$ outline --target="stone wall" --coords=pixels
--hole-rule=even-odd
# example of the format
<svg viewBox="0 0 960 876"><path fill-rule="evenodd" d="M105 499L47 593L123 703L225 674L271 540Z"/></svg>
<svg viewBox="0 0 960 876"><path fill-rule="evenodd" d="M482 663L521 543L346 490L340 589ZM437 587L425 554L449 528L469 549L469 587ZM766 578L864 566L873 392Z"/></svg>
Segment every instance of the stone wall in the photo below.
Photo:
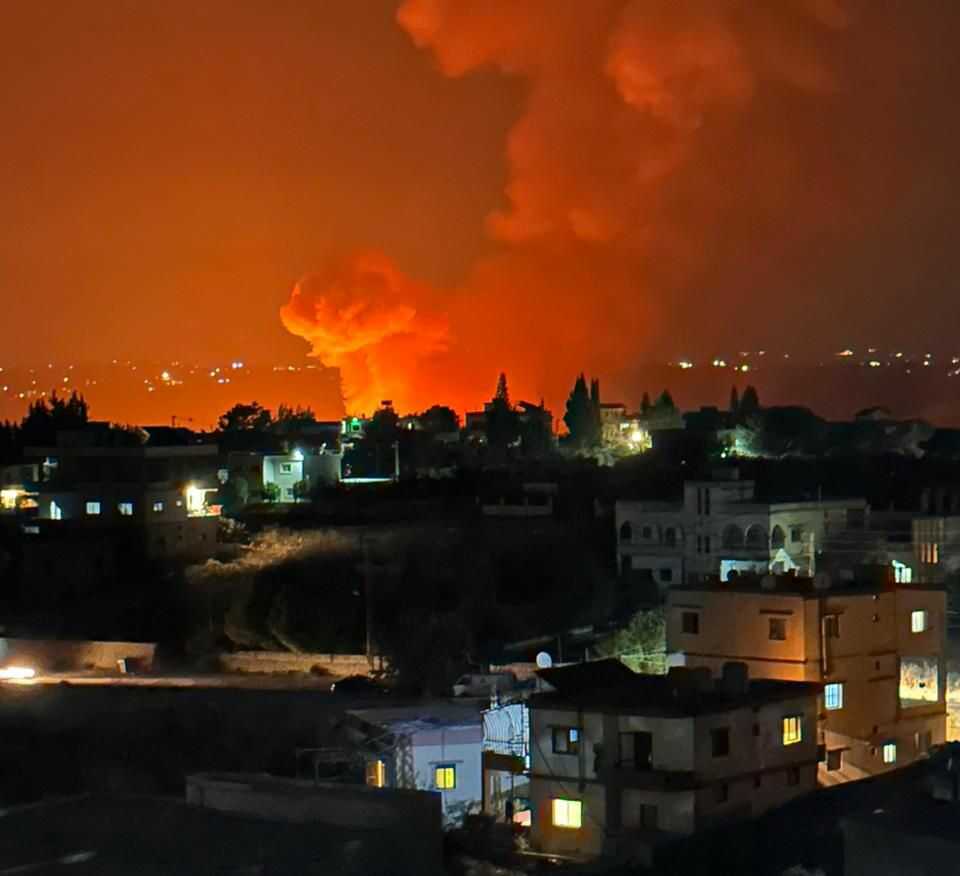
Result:
<svg viewBox="0 0 960 876"><path fill-rule="evenodd" d="M8 638L0 638L0 665L32 667L39 672L51 672L89 670L117 670L119 659L134 658L139 662L139 668L146 670L151 668L154 660L156 645L152 643L101 641L41 640Z"/></svg>
<svg viewBox="0 0 960 876"><path fill-rule="evenodd" d="M275 651L244 651L246 652L223 653L218 656L221 671L237 673L301 673L318 672L340 677L352 675L370 675L376 669L384 668L383 658L370 658L362 654L345 654L299 653Z"/></svg>

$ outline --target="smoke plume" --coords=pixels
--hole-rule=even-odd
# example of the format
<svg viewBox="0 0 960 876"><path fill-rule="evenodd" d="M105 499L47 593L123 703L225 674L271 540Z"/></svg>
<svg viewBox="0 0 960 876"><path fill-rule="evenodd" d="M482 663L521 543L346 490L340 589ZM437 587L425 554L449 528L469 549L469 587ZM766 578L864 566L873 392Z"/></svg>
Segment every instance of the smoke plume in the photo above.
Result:
<svg viewBox="0 0 960 876"><path fill-rule="evenodd" d="M416 384L421 361L448 349L448 326L445 318L430 314L423 309L431 295L430 291L406 278L384 256L374 253L361 253L330 264L321 272L306 276L295 286L289 301L280 311L284 327L311 343L311 353L325 365L340 369L345 401L349 411L373 413L381 401L389 399L403 410L414 404L409 389Z"/></svg>
<svg viewBox="0 0 960 876"><path fill-rule="evenodd" d="M523 107L506 140L506 188L487 216L490 253L468 271L461 286L428 296L442 302L457 343L422 388L425 395L456 383L458 402L475 404L491 392L497 371L507 370L516 395L545 396L556 408L578 371L600 373L614 393L629 388L633 364L645 354L674 355L727 343L755 349L834 329L837 299L822 290L844 282L837 270L867 272L850 257L865 229L897 196L906 171L878 153L864 153L862 138L889 128L883 109L864 92L851 95L850 81L862 75L845 56L857 19L842 0L523 0L403 0L396 19L417 46L433 55L443 76L459 77L491 69L522 84ZM378 331L371 354L349 319L337 316L335 337L306 320L286 325L309 338L324 362L360 355L370 376L386 379ZM378 325L407 326L403 296L412 284L390 267L391 306L374 310ZM402 336L423 344L425 354L440 352L437 332L401 329ZM896 55L889 53L870 76L896 78ZM338 313L351 313L350 286L337 288ZM848 313L857 305L856 293L847 289L843 305ZM813 306L807 292L820 289Z"/></svg>

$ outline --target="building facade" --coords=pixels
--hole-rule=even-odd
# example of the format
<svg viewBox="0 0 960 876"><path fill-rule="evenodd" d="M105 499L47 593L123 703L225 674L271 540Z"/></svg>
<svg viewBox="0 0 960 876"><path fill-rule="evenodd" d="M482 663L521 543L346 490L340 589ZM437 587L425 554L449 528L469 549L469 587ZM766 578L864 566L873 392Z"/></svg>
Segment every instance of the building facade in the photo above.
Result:
<svg viewBox="0 0 960 876"><path fill-rule="evenodd" d="M832 783L884 772L926 756L931 747L943 743L946 729L945 652L946 603L943 589L895 583L890 569L881 569L879 578L834 586L824 574L814 580L785 576L735 580L675 589L668 594L667 643L670 662L717 671L727 660L746 662L753 677L823 683L819 740L822 745L821 782Z"/></svg>
<svg viewBox="0 0 960 876"><path fill-rule="evenodd" d="M754 482L734 479L684 483L683 501L675 503L617 500L615 510L618 568L621 574L637 572L649 575L663 591L684 583L688 577L718 576L724 581L733 572L792 572L812 576L817 570L817 557L829 533L863 524L868 504L862 499L847 500L756 502Z"/></svg>
<svg viewBox="0 0 960 876"><path fill-rule="evenodd" d="M556 691L531 698L531 759L532 846L543 853L577 857L616 856L651 864L658 845L718 824L756 816L816 788L816 720L817 684L749 680L743 666L728 665L716 680L707 672L676 668L665 676L643 676L612 666L613 660L540 672Z"/></svg>
<svg viewBox="0 0 960 876"><path fill-rule="evenodd" d="M441 796L444 819L447 824L460 824L465 815L481 811L483 799L482 774L482 747L483 729L480 713L474 709L438 705L431 707L394 708L354 710L349 713L353 723L353 741L364 754L367 784L376 787L415 789L437 792Z"/></svg>

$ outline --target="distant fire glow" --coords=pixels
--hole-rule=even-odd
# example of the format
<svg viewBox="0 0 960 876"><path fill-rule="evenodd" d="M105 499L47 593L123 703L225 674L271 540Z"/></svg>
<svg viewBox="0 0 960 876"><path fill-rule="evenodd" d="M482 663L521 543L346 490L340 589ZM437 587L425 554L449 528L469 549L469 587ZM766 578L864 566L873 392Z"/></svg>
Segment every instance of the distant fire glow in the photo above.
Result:
<svg viewBox="0 0 960 876"><path fill-rule="evenodd" d="M281 310L281 318L286 329L310 342L312 356L319 358L323 364L340 369L347 409L351 413L373 413L384 398L394 399L402 410L410 409L415 403L413 380L419 360L446 351L448 343L448 325L445 318L431 314L424 303L433 296L431 291L401 274L387 258L369 252L331 264L325 271L305 277L295 287L288 302Z"/></svg>

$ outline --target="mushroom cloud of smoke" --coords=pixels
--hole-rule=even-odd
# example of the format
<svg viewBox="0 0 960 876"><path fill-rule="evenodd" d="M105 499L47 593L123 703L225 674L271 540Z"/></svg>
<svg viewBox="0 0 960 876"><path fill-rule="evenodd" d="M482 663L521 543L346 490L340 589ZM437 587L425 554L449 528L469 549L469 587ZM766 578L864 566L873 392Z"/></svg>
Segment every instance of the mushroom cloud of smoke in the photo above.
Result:
<svg viewBox="0 0 960 876"><path fill-rule="evenodd" d="M311 343L311 353L325 365L340 369L346 405L350 413L372 413L382 400L392 400L399 407L413 404L409 388L416 383L420 361L447 350L448 326L445 318L430 314L423 309L431 294L427 288L406 278L382 254L360 253L331 263L323 271L303 277L295 287L287 304L281 308L281 318L285 328Z"/></svg>
<svg viewBox="0 0 960 876"><path fill-rule="evenodd" d="M889 160L860 154L866 124L881 124L882 113L842 89L844 39L854 20L842 0L723 0L403 0L396 19L418 47L431 51L444 75L456 78L489 68L521 81L524 91L520 115L507 136L505 201L486 218L491 252L470 268L461 286L439 295L457 340L447 370L473 391L506 369L518 394L544 395L556 408L577 371L587 369L611 379L612 390L640 351L660 343L659 353L712 344L786 339L814 326L830 304L830 295L811 298L780 288L776 324L752 312L743 321L722 318L793 273L811 285L811 251L822 253L816 281L830 277L902 174ZM404 304L398 295L389 324L403 324ZM411 282L390 271L398 293ZM325 344L310 338L321 358Z"/></svg>

